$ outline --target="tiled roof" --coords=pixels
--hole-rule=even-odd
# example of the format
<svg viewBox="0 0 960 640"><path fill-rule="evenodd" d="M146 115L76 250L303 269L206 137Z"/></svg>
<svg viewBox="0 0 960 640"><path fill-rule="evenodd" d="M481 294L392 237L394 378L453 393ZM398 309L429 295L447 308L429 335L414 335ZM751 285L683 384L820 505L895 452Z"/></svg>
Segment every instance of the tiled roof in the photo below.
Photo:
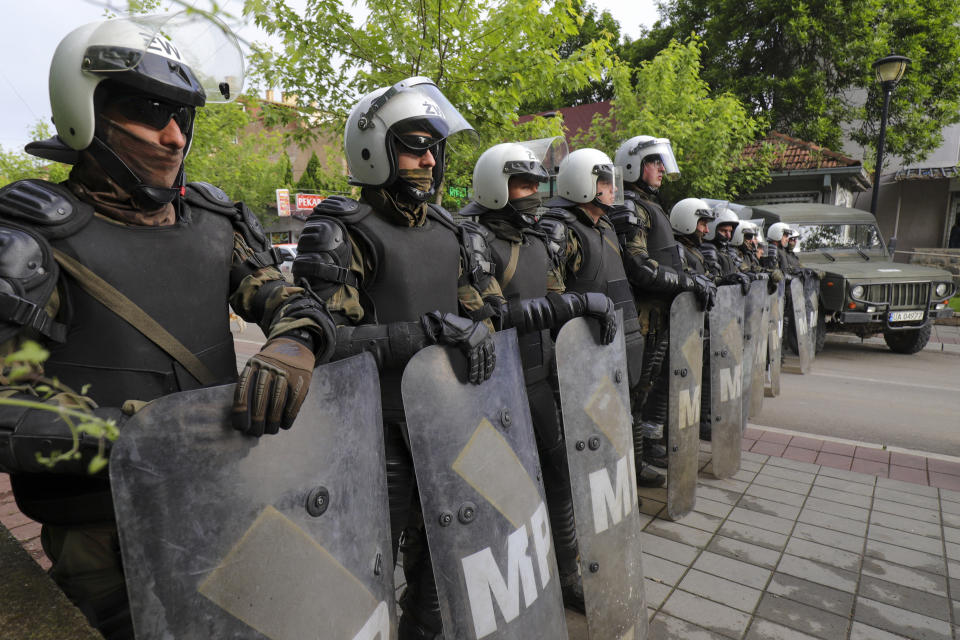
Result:
<svg viewBox="0 0 960 640"><path fill-rule="evenodd" d="M844 167L860 166L862 162L812 143L795 138L773 131L768 134L761 142L749 145L744 149L743 156L747 158L754 156L757 152L761 143L766 142L772 144L777 147L772 168L773 171L805 170Z"/></svg>
<svg viewBox="0 0 960 640"><path fill-rule="evenodd" d="M517 121L520 124L530 121L536 116L550 117L558 113L562 115L567 138L571 138L579 133L588 131L595 114L599 114L603 116L608 116L611 108L610 100L601 102L585 104L572 107L566 107L546 112L520 116Z"/></svg>

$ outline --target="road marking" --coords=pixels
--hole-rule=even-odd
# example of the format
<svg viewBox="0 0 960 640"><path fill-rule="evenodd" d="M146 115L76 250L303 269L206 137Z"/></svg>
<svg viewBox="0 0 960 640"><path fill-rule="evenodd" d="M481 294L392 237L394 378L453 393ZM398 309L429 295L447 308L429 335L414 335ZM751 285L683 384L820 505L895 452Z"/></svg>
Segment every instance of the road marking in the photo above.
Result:
<svg viewBox="0 0 960 640"><path fill-rule="evenodd" d="M807 374L815 376L834 378L840 378L848 380L854 380L874 383L917 388L932 390L938 390L950 392L959 392L960 388L956 387L948 387L925 384L910 383L904 382L897 382L886 380L853 376L841 374L819 373Z"/></svg>

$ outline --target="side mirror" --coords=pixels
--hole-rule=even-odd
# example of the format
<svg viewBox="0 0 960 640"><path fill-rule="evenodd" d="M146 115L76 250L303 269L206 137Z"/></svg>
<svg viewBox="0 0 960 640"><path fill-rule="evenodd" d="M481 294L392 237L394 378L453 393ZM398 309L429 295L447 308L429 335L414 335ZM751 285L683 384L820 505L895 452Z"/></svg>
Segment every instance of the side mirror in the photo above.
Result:
<svg viewBox="0 0 960 640"><path fill-rule="evenodd" d="M897 241L896 237L891 236L888 240L887 247L888 245L888 251L890 256L893 257L895 252Z"/></svg>

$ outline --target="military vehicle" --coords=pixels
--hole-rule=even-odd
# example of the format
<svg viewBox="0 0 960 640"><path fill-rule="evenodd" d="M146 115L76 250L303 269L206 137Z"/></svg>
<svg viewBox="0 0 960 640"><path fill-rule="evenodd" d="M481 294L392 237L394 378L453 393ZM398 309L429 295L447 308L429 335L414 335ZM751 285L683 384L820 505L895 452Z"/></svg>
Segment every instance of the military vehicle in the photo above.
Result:
<svg viewBox="0 0 960 640"><path fill-rule="evenodd" d="M951 317L953 312L948 306L948 300L957 290L950 273L944 270L896 262L882 239L875 217L869 213L858 209L810 203L743 206L738 214L742 218L763 218L766 228L776 222L784 222L800 231L796 251L802 265L825 273L820 282L819 311L816 328L816 347L818 352L822 349L827 331L853 333L861 337L882 333L889 348L897 353L912 354L923 349L930 337L932 322L935 318Z"/></svg>

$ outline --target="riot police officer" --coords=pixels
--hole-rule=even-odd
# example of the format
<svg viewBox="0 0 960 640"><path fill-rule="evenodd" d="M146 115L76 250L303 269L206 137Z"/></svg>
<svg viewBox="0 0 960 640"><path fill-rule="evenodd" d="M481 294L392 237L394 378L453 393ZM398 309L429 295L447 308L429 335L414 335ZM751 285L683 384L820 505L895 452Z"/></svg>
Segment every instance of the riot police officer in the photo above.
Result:
<svg viewBox="0 0 960 640"><path fill-rule="evenodd" d="M702 298L706 292L705 285L684 274L680 256L680 249L673 235L669 219L659 198L659 190L664 179L676 179L680 175L669 139L642 135L628 139L620 145L615 155L615 164L623 170L624 188L624 205L614 209L609 216L623 251L625 272L629 280L638 311L641 330L645 343L642 362L632 388L634 416L634 436L638 468L641 459L661 467L666 467L666 449L655 441L662 439L668 399L666 385L670 305L675 295L683 291L694 291Z"/></svg>
<svg viewBox="0 0 960 640"><path fill-rule="evenodd" d="M549 379L553 351L549 328L557 331L568 318L585 315L597 318L602 326L601 340L607 344L614 338L616 323L613 303L600 292L566 293L560 269L562 244L550 238L564 236L563 223L554 219L540 220L543 209L539 186L550 179L550 175L531 147L523 143L503 143L486 150L478 160L473 173L473 202L460 211L460 215L477 218L462 224L473 265L469 271L477 276L476 287L490 291L484 279L495 279L503 295L484 299L495 311L495 324L500 328L517 327L526 388L539 452L564 602L567 607L585 613L584 600L577 559L577 540L562 424Z"/></svg>
<svg viewBox="0 0 960 640"><path fill-rule="evenodd" d="M419 508L411 457L406 440L406 425L400 385L404 365L417 350L436 343L458 347L468 360L469 382L480 383L491 375L495 362L489 310L481 295L499 295L499 287L482 293L472 286L462 256L459 229L448 212L430 203L443 179L447 139L454 135L470 135L473 129L430 79L416 76L366 94L352 109L345 128L344 141L351 182L362 187L359 201L337 196L328 198L315 208L300 237L293 273L296 282L304 281L325 300L339 327L335 359L370 350L381 368L381 392L392 537L395 555L399 544L408 586L401 600L400 638L436 638L443 632L439 604Z"/></svg>
<svg viewBox="0 0 960 640"><path fill-rule="evenodd" d="M0 241L4 257L0 271L0 353L11 353L26 339L41 340L50 350L44 374L78 391L87 385L97 414L121 420L120 406L129 400L148 401L176 391L236 380L237 369L226 303L244 319L259 322L269 341L247 364L234 406L236 428L256 436L290 427L305 396L314 366L332 353L334 326L322 303L307 290L286 285L261 226L249 210L209 183L185 183L183 162L193 136L196 108L235 96L242 88L242 55L232 32L219 21L183 13L96 22L71 31L59 44L50 66L50 98L58 138L27 147L32 153L74 163L68 180L60 185L34 179L16 182L0 189ZM109 482L105 475L86 475L84 465L65 462L48 469L37 464L34 453L71 449L72 433L49 411L2 406L0 412L0 470L8 471L20 510L43 524L41 540L52 565L50 575L107 638L133 637ZM36 401L46 397L43 389L17 387L12 396ZM216 48L218 68L206 65L215 61L194 51L205 44ZM85 462L90 454L81 438L81 455Z"/></svg>
<svg viewBox="0 0 960 640"><path fill-rule="evenodd" d="M642 353L642 339L636 308L624 268L622 253L612 224L607 216L623 197L621 172L602 151L594 149L580 149L568 155L560 165L557 177L557 196L547 203L551 207L546 216L564 223L562 238L556 239L564 245L561 267L567 291L598 291L606 294L623 313L629 377L632 387L637 384ZM638 485L651 487L662 486L665 478L644 463L641 457L637 462Z"/></svg>
<svg viewBox="0 0 960 640"><path fill-rule="evenodd" d="M719 203L713 209L715 217L708 223L707 231L699 248L705 259L709 270L715 274L717 284L721 285L730 284L738 284L748 289L752 278L741 266L737 252L731 247L731 241L734 233L741 223L737 214L723 203Z"/></svg>
<svg viewBox="0 0 960 640"><path fill-rule="evenodd" d="M802 268L790 245L791 239L795 248L796 240L799 236L799 232L783 222L776 222L769 227L766 234L768 242L766 254L761 262L766 267L772 269L778 269L787 276L797 275Z"/></svg>

